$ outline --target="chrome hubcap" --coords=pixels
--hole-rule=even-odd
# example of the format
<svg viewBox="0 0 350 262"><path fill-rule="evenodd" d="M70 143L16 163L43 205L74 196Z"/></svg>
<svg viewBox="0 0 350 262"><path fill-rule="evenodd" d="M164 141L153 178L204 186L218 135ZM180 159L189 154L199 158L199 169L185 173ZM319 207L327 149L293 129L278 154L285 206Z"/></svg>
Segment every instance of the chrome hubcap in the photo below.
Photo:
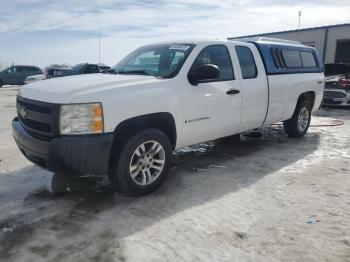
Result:
<svg viewBox="0 0 350 262"><path fill-rule="evenodd" d="M304 107L300 110L298 118L298 127L299 131L304 131L306 128L309 122L309 118L310 118L308 109L305 107Z"/></svg>
<svg viewBox="0 0 350 262"><path fill-rule="evenodd" d="M131 158L130 165L130 175L134 182L140 185L148 185L154 182L158 178L162 171L164 167L165 163L165 153L164 149L161 144L155 141L147 141L138 146L134 152Z"/></svg>

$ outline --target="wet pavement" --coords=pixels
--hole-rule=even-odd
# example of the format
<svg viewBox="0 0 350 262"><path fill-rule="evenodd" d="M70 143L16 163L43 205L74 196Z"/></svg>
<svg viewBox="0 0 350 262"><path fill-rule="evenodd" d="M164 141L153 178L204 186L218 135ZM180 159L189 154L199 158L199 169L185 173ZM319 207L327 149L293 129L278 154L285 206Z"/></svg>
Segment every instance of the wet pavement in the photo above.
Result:
<svg viewBox="0 0 350 262"><path fill-rule="evenodd" d="M314 119L314 123L328 123L337 116L346 123L335 129L313 127L303 139L291 139L286 137L280 126L265 128L260 139L242 135L240 140L228 138L189 147L174 153L174 160L169 177L163 186L152 194L137 198L127 197L114 191L107 179L85 179L83 185L77 190L59 195L52 193L50 186L52 173L36 167L23 158L11 138L10 121L15 113L14 105L16 88L5 88L0 91L0 261L141 261L236 261L277 261L281 260L336 261L350 261L350 207L350 194L348 190L350 166L350 111L320 111ZM316 212L321 222L312 229L305 221ZM330 245L334 249L326 250Z"/></svg>

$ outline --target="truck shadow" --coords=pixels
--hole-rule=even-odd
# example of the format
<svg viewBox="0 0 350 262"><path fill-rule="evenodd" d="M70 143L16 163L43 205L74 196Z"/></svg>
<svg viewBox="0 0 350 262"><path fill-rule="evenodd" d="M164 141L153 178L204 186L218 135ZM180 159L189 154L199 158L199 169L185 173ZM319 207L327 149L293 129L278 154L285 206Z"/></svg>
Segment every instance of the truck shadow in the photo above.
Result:
<svg viewBox="0 0 350 262"><path fill-rule="evenodd" d="M71 192L60 196L53 195L48 188L52 174L36 167L28 167L11 174L4 174L0 176L0 196L2 200L0 204L0 258L10 259L20 250L28 256L38 255L43 258L57 258L64 260L74 253L81 253L88 248L94 249L86 255L86 260L108 256L108 250L127 237L143 230L177 213L193 207L201 205L250 186L275 171L283 169L300 160L307 161L309 155L316 150L320 142L320 135L316 132L309 133L302 139L288 139L281 130L269 128L264 130L262 139L244 137L240 142L225 139L201 144L186 148L174 154L174 161L168 180L160 189L149 195L137 198L126 197L114 192L108 184L103 183L94 191Z"/></svg>

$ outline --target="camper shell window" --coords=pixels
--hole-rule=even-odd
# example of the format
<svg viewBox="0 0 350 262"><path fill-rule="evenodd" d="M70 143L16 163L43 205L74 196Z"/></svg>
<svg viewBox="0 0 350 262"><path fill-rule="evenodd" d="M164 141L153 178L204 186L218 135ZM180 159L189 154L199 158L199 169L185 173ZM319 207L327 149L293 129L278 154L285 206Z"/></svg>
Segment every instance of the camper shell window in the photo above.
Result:
<svg viewBox="0 0 350 262"><path fill-rule="evenodd" d="M271 48L270 50L272 58L274 63L277 68L290 68L294 69L301 68L315 68L317 67L317 63L315 58L312 52L306 51L291 50L287 49Z"/></svg>

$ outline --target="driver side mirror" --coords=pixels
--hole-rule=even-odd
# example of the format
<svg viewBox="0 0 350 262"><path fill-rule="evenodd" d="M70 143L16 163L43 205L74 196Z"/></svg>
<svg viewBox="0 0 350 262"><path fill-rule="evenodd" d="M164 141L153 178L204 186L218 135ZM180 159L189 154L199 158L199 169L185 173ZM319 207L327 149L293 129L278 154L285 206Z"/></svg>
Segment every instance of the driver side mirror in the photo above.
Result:
<svg viewBox="0 0 350 262"><path fill-rule="evenodd" d="M218 80L220 77L220 72L219 67L213 64L203 64L189 71L188 78L189 82L193 85L197 85L202 82L207 82L211 80Z"/></svg>

